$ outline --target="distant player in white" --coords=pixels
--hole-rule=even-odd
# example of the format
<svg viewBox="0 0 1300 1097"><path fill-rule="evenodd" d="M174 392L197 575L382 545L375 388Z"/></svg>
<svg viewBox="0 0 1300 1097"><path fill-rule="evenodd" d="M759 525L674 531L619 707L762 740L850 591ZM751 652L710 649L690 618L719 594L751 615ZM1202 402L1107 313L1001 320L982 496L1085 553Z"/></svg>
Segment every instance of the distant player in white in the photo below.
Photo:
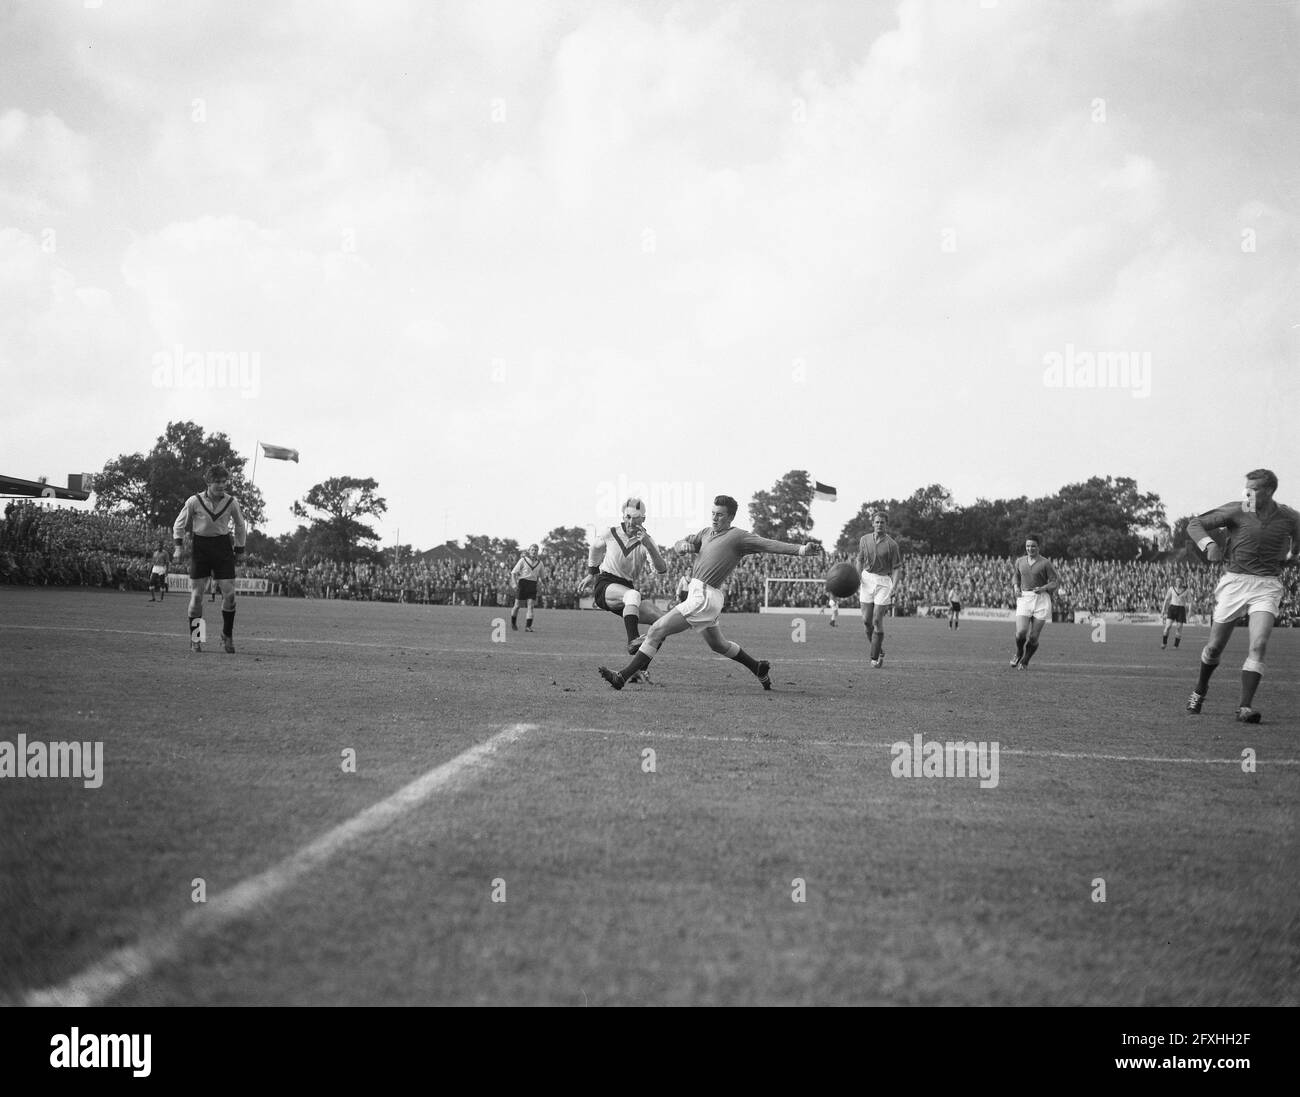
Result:
<svg viewBox="0 0 1300 1097"><path fill-rule="evenodd" d="M1025 546L1026 554L1015 562L1015 581L1018 592L1016 611L1016 656L1009 662L1012 668L1026 670L1037 648L1041 631L1052 615L1052 593L1059 589L1059 579L1051 562L1040 554L1041 538L1034 533L1026 537Z"/></svg>
<svg viewBox="0 0 1300 1097"><path fill-rule="evenodd" d="M164 542L158 541L157 550L152 554L151 563L150 590L150 601L155 602L154 592L159 592L157 601L161 602L166 592L168 568L172 555L166 550Z"/></svg>
<svg viewBox="0 0 1300 1097"><path fill-rule="evenodd" d="M1183 627L1186 621L1188 584L1185 578L1177 578L1167 590L1162 610L1163 626L1161 649L1166 651L1169 634L1172 626L1175 632L1174 647L1179 648Z"/></svg>
<svg viewBox="0 0 1300 1097"><path fill-rule="evenodd" d="M870 648L870 665L875 669L883 666L884 621L888 610L893 604L894 590L902 575L902 551L896 540L886 533L888 514L880 510L872 516L873 532L860 538L857 562L861 575L859 600Z"/></svg>
<svg viewBox="0 0 1300 1097"><path fill-rule="evenodd" d="M646 508L642 499L630 498L623 504L621 525L607 528L596 535L589 551L588 574L579 586L579 593L593 592L597 607L623 617L630 655L634 654L640 644L639 623L652 624L663 615L652 605L645 602L639 589L639 579L644 563L649 559L658 575L667 574L668 566L657 544L645 528Z"/></svg>
<svg viewBox="0 0 1300 1097"><path fill-rule="evenodd" d="M511 572L512 581L517 584L516 597L512 610L511 622L512 630L518 631L517 617L521 604L526 606L525 632L533 632L534 606L537 599L538 585L543 575L544 567L538 545L533 543L520 557Z"/></svg>
<svg viewBox="0 0 1300 1097"><path fill-rule="evenodd" d="M949 610L948 624L951 629L955 629L959 628L959 621L961 610L960 593L955 586L948 591L948 597L950 605Z"/></svg>
<svg viewBox="0 0 1300 1097"><path fill-rule="evenodd" d="M837 620L840 606L838 599L833 596L828 596L828 608L830 609L831 619L829 623L831 627L837 627Z"/></svg>

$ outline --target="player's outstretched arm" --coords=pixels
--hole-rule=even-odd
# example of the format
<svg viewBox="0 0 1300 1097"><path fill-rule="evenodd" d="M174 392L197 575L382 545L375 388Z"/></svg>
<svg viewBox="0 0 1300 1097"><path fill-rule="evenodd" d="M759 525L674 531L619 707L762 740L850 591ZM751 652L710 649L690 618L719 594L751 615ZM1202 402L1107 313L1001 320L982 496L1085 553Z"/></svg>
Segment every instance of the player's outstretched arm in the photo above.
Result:
<svg viewBox="0 0 1300 1097"><path fill-rule="evenodd" d="M820 555L823 551L822 546L814 540L803 543L782 542L749 533L741 544L743 554L768 553L782 555L795 555L799 556Z"/></svg>

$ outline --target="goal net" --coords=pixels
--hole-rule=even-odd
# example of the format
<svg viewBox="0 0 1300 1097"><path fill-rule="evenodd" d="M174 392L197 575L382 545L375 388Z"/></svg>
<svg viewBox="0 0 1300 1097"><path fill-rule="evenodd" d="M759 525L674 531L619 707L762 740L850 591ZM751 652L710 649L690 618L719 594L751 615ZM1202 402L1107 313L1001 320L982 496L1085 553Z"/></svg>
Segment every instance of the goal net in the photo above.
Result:
<svg viewBox="0 0 1300 1097"><path fill-rule="evenodd" d="M835 599L826 591L824 578L786 578L766 577L764 581L764 596L760 612L783 614L817 612L829 615L833 601L838 603L841 615L861 615L856 592L846 598Z"/></svg>

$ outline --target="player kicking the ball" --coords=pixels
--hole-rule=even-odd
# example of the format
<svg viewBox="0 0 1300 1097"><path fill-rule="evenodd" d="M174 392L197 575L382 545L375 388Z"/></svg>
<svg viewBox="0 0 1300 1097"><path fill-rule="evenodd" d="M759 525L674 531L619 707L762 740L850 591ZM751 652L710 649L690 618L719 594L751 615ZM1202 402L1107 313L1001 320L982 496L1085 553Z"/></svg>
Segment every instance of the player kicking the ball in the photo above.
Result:
<svg viewBox="0 0 1300 1097"><path fill-rule="evenodd" d="M1052 610L1051 594L1059 588L1059 579L1050 561L1040 555L1041 538L1034 534L1029 534L1025 543L1026 554L1017 560L1015 566L1018 595L1016 609L1016 656L1011 660L1010 667L1025 670L1037 649L1042 629L1051 618Z"/></svg>
<svg viewBox="0 0 1300 1097"><path fill-rule="evenodd" d="M596 534L589 552L588 575L579 586L579 593L593 592L597 607L621 616L625 626L629 654L634 654L641 642L639 623L652 624L663 615L653 606L644 602L638 587L641 570L648 557L658 575L667 574L668 566L655 541L645 529L646 508L643 500L632 498L623 503L621 524Z"/></svg>
<svg viewBox="0 0 1300 1097"><path fill-rule="evenodd" d="M1216 589L1210 638L1202 652L1199 679L1186 705L1187 712L1200 715L1210 681L1237 620L1248 613L1249 651L1242 667L1240 699L1235 719L1244 723L1261 723L1261 714L1252 707L1255 692L1262 678L1266 649L1285 589L1281 568L1295 565L1300 547L1300 512L1275 502L1273 497L1279 481L1269 469L1257 469L1247 474L1243 500L1231 502L1189 520L1187 531L1211 562L1227 561ZM1208 531L1228 529L1226 555Z"/></svg>
<svg viewBox="0 0 1300 1097"><path fill-rule="evenodd" d="M821 546L812 541L802 545L767 539L731 525L738 510L738 502L729 496L718 496L714 502L711 527L678 542L674 549L679 553L699 553L693 569L687 598L651 625L639 649L625 669L616 672L600 666L599 673L614 689L619 690L637 673L645 670L667 637L697 627L711 649L742 664L757 677L765 690L771 690L770 663L765 660L755 660L723 635L718 624L725 598L722 587L745 555L764 552L777 554L806 556L822 553Z"/></svg>
<svg viewBox="0 0 1300 1097"><path fill-rule="evenodd" d="M174 522L173 535L178 554L184 551L184 531L191 527L193 540L189 573L192 587L188 610L192 653L203 651L196 622L202 620L202 598L209 576L223 597L222 607L223 627L221 638L224 652L234 655L233 632L235 613L235 559L244 552L247 529L238 501L229 494L229 474L223 466L212 466L206 471L206 490L189 498ZM233 524L233 545L230 535Z"/></svg>

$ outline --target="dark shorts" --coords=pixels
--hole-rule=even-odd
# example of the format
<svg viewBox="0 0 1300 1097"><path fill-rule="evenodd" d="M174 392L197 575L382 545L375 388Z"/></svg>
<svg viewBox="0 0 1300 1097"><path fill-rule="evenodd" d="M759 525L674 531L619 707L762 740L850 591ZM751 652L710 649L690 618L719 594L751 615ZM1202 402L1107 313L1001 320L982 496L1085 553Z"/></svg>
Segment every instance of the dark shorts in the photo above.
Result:
<svg viewBox="0 0 1300 1097"><path fill-rule="evenodd" d="M1166 613L1166 618L1171 621L1177 623L1186 623L1186 606L1180 606L1170 605Z"/></svg>
<svg viewBox="0 0 1300 1097"><path fill-rule="evenodd" d="M961 610L961 603L953 600L950 604L950 611L959 613Z"/></svg>
<svg viewBox="0 0 1300 1097"><path fill-rule="evenodd" d="M222 535L209 537L194 535L189 575L192 580L210 577L219 580L233 580L235 576L235 559L233 543L229 535Z"/></svg>
<svg viewBox="0 0 1300 1097"><path fill-rule="evenodd" d="M623 611L622 605L614 609L608 605L605 597L607 589L610 585L619 585L631 590L636 589L632 581L607 573L602 572L597 575L594 587L594 599L597 607L620 616Z"/></svg>
<svg viewBox="0 0 1300 1097"><path fill-rule="evenodd" d="M536 600L537 594L537 582L532 580L521 580L518 582L517 591L517 598L522 601L532 600Z"/></svg>
<svg viewBox="0 0 1300 1097"><path fill-rule="evenodd" d="M166 584L166 575L151 572L149 586L150 590L157 590L164 589Z"/></svg>
<svg viewBox="0 0 1300 1097"><path fill-rule="evenodd" d="M685 601L689 595L689 591L683 591L678 593L678 602L679 604Z"/></svg>

